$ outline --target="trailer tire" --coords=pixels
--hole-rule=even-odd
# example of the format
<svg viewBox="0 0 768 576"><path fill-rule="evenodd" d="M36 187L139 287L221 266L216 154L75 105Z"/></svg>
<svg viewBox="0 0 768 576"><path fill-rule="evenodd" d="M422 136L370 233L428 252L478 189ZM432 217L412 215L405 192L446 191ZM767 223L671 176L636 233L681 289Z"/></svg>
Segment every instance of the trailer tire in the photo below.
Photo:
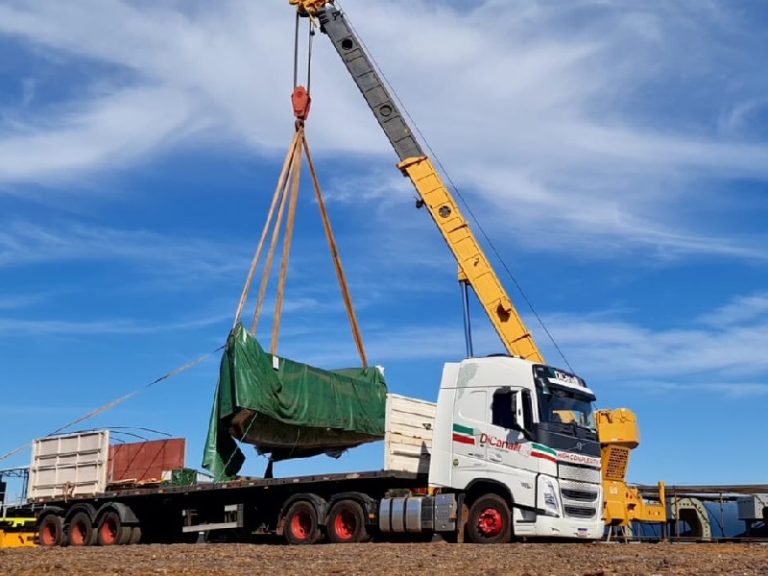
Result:
<svg viewBox="0 0 768 576"><path fill-rule="evenodd" d="M128 544L131 545L139 544L141 540L142 535L141 526L132 526L131 529L131 534L129 539Z"/></svg>
<svg viewBox="0 0 768 576"><path fill-rule="evenodd" d="M38 524L38 539L41 546L48 547L61 546L64 540L63 533L63 522L62 518L54 513L49 513L42 517Z"/></svg>
<svg viewBox="0 0 768 576"><path fill-rule="evenodd" d="M292 504L286 513L284 517L285 526L284 531L284 536L288 544L295 545L302 545L313 544L320 540L321 534L318 524L318 516L315 507L312 503L305 500L301 500Z"/></svg>
<svg viewBox="0 0 768 576"><path fill-rule="evenodd" d="M96 533L90 516L85 511L80 511L73 515L69 522L68 536L67 541L70 546L91 546L95 544L96 540Z"/></svg>
<svg viewBox="0 0 768 576"><path fill-rule="evenodd" d="M326 526L328 538L332 543L357 543L366 542L371 538L366 525L366 517L362 507L358 502L350 499L345 499L337 502L333 505L328 515Z"/></svg>
<svg viewBox="0 0 768 576"><path fill-rule="evenodd" d="M97 541L100 546L122 545L130 542L132 533L132 527L124 526L119 514L113 510L109 510L102 515L98 524L98 532Z"/></svg>
<svg viewBox="0 0 768 576"><path fill-rule="evenodd" d="M507 543L511 540L512 532L510 509L503 497L496 494L487 494L480 497L471 504L466 529L470 542L481 544L490 544Z"/></svg>

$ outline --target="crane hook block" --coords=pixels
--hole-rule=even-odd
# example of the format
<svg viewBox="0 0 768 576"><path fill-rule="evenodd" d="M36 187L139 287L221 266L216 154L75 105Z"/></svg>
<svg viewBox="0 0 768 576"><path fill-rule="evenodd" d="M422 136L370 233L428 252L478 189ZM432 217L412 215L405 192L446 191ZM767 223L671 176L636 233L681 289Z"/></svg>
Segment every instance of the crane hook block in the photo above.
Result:
<svg viewBox="0 0 768 576"><path fill-rule="evenodd" d="M298 10L301 15L307 15L309 14L314 15L328 4L333 4L335 0L288 0L290 5L296 5Z"/></svg>
<svg viewBox="0 0 768 576"><path fill-rule="evenodd" d="M291 98L293 107L294 113L298 121L303 122L307 120L310 112L311 102L311 98L307 89L303 86L297 86L294 90Z"/></svg>

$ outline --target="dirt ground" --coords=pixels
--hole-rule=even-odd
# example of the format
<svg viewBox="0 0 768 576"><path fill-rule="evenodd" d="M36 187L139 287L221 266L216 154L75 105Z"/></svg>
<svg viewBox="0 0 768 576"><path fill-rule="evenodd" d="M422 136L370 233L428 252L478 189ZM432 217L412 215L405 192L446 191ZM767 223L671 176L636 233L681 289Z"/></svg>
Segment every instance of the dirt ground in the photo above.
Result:
<svg viewBox="0 0 768 576"><path fill-rule="evenodd" d="M710 575L768 575L768 545L750 544L519 544L492 546L436 544L391 544L321 545L306 547L227 544L111 547L0 550L0 576L65 576L96 573L101 576L129 576L150 575L189 576L300 575L307 576L367 574L405 576L478 574L519 576Z"/></svg>

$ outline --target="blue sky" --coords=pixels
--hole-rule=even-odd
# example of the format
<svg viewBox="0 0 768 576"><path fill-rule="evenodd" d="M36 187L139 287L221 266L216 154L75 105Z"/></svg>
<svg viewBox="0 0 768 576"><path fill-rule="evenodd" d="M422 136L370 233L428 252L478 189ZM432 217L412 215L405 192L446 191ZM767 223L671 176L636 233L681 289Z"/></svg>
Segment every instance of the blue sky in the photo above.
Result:
<svg viewBox="0 0 768 576"><path fill-rule="evenodd" d="M640 417L642 444L633 457L631 477L636 482L720 483L765 481L768 464L754 456L762 438L768 390L768 233L768 128L767 11L762 2L646 2L640 5L588 0L553 2L489 0L474 3L344 0L344 8L574 367L599 395L599 407L631 407ZM0 0L0 416L0 454L42 435L224 342L291 133L292 13L282 0L160 1L79 0L67 2ZM385 365L391 391L435 400L443 361L461 359L464 348L455 265L425 212L413 209L414 192L393 166L397 160L325 38L317 39L313 80L314 106L308 130L372 363ZM318 216L307 188L300 204L280 353L327 368L356 364L356 358ZM217 374L217 357L81 427L142 426L189 438L188 463L198 466ZM281 464L277 474L381 467L381 446L371 445L342 457ZM478 353L501 351L479 310L474 311ZM551 363L560 360L521 304ZM260 474L265 463L253 455L245 472ZM26 465L25 452L0 466ZM522 303L509 278L503 278L514 301Z"/></svg>

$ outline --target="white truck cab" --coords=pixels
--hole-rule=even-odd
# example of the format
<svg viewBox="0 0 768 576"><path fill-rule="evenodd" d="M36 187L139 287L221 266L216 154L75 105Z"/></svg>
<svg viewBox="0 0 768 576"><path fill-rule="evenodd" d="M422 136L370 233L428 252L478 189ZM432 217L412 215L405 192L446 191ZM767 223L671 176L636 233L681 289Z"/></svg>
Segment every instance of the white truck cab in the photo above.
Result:
<svg viewBox="0 0 768 576"><path fill-rule="evenodd" d="M445 364L438 398L428 481L432 487L475 496L486 493L497 494L511 504L512 532L517 536L598 539L603 536L600 445L595 427L592 406L595 396L581 379L567 372L513 357L486 357ZM481 509L468 519L469 528L493 536L503 518L490 505L484 516Z"/></svg>

